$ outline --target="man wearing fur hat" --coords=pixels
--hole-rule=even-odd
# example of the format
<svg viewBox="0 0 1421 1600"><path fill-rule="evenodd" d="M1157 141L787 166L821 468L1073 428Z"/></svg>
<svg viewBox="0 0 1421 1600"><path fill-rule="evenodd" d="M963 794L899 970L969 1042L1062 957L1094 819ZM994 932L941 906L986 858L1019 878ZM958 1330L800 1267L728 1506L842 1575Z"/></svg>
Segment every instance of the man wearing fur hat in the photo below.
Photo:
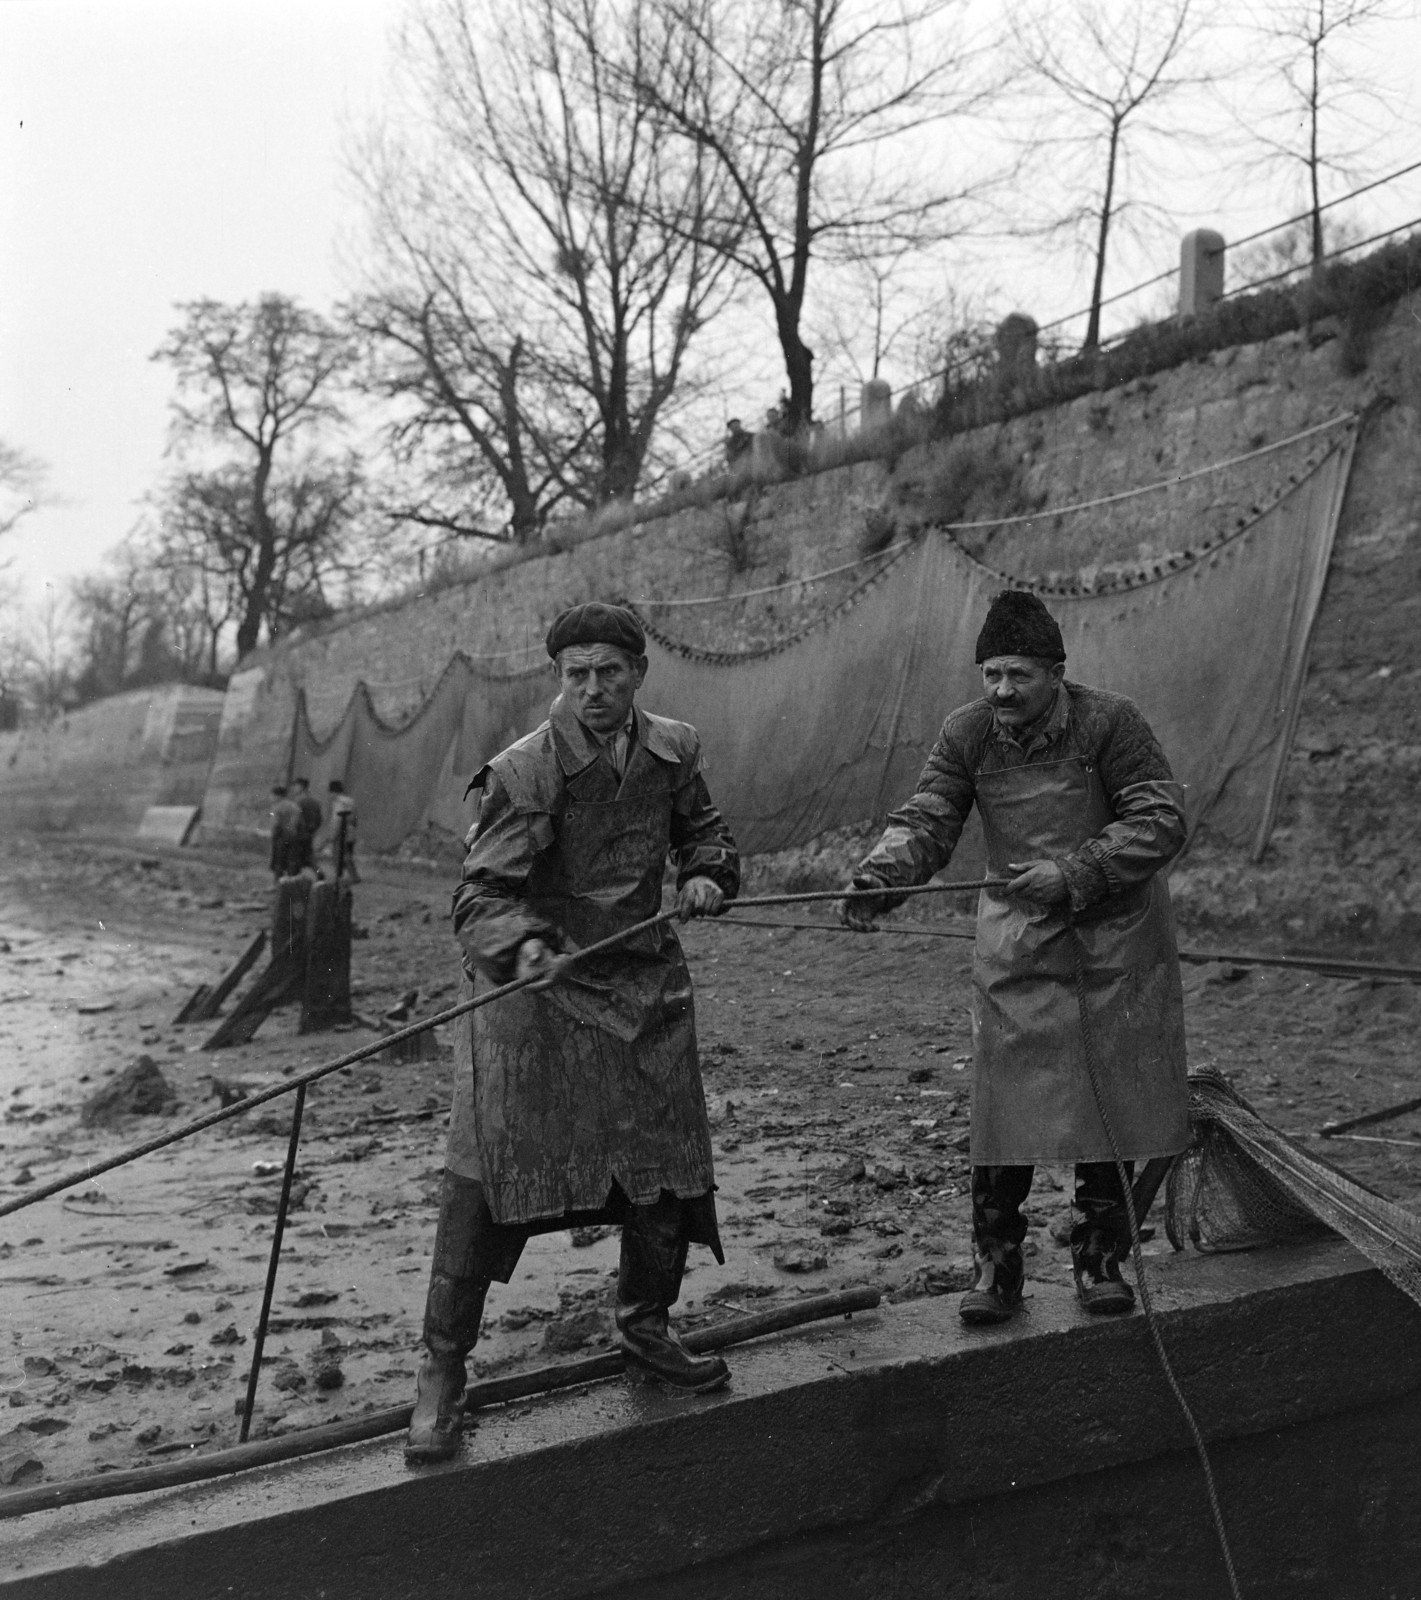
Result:
<svg viewBox="0 0 1421 1600"><path fill-rule="evenodd" d="M720 913L739 888L739 853L708 792L695 728L644 712L634 702L647 670L643 629L627 609L593 602L560 613L546 639L560 691L545 723L492 760L472 781L483 794L452 912L469 979L480 989L539 974L547 981L473 1012L457 1041L455 1094L424 1331L425 1348L406 1454L414 1463L444 1459L458 1446L466 1358L477 1337L486 1294L493 1280L507 1283L529 1235L599 1222L622 1227L616 1318L629 1376L689 1393L723 1386L729 1373L721 1358L692 1355L668 1327L691 1242L705 1244L722 1260L714 1200L711 1142L697 1055L691 983L676 933L664 924L562 971L558 958L657 914L668 855L676 862L679 918Z"/></svg>
<svg viewBox="0 0 1421 1600"><path fill-rule="evenodd" d="M925 882L948 863L974 802L982 819L991 874L1010 881L980 895L974 968L971 1146L975 1281L959 1308L968 1323L1004 1322L1022 1301L1026 1223L1021 1213L1036 1163L1076 1163L1072 1260L1078 1296L1091 1313L1128 1312L1135 1300L1119 1269L1131 1242L1122 1186L1088 1074L1077 984L1080 963L1100 1085L1113 1134L1125 1163L1178 1153L1189 1140L1182 993L1164 869L1186 840L1181 791L1146 720L1130 699L1067 681L1061 630L1043 603L1030 592L1008 591L995 597L976 645L984 696L948 716L912 797L889 817L885 834L854 875L853 887L886 891L873 899L841 902L841 918L858 929L903 902L891 889Z"/></svg>

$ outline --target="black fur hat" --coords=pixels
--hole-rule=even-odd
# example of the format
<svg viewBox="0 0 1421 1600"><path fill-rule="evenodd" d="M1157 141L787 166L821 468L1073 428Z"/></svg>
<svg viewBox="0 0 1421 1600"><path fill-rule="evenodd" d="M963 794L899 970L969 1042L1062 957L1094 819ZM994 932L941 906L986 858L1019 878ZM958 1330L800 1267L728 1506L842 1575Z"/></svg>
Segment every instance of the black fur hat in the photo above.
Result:
<svg viewBox="0 0 1421 1600"><path fill-rule="evenodd" d="M977 638L975 660L978 664L997 657L1012 655L1036 657L1054 662L1065 661L1066 654L1059 626L1039 597L1028 591L1007 590L1000 593L993 600L984 624Z"/></svg>

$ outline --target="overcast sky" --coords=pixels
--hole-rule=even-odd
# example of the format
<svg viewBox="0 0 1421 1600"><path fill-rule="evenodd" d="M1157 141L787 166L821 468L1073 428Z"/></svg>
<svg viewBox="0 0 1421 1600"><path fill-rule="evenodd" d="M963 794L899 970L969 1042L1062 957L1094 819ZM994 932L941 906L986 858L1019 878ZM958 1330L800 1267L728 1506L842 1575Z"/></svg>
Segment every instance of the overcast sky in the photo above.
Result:
<svg viewBox="0 0 1421 1600"><path fill-rule="evenodd" d="M134 525L139 500L162 473L170 373L148 359L175 320L174 303L203 296L236 301L278 289L322 310L349 287L339 265L359 220L340 166L344 130L362 125L379 103L390 38L403 0L0 0L0 437L47 461L54 503L26 521L7 542L12 574L22 575L30 595L91 566ZM1049 246L1002 245L988 269L978 247L976 273L1021 286L1017 298L1043 320L1078 306L1089 293L1085 268ZM1169 191L1184 227L1214 214L1232 236L1279 216L1296 196L1260 177L1235 183L1220 197L1176 181ZM1413 9L1388 31L1385 55L1400 81L1421 79L1421 27ZM1421 180L1370 201L1363 220L1380 228L1421 213ZM1170 250L1157 244L1154 251L1120 256L1117 286L1171 263ZM1415 120L1393 133L1379 153L1386 166L1421 158Z"/></svg>
<svg viewBox="0 0 1421 1600"><path fill-rule="evenodd" d="M12 554L31 585L90 566L133 525L136 501L161 472L172 374L148 359L176 318L173 303L203 296L239 301L276 288L322 308L341 292L336 241L354 212L341 185L342 126L365 116L383 79L387 32L401 9L395 0L0 0L0 204L0 436L46 460L58 504L24 523Z"/></svg>

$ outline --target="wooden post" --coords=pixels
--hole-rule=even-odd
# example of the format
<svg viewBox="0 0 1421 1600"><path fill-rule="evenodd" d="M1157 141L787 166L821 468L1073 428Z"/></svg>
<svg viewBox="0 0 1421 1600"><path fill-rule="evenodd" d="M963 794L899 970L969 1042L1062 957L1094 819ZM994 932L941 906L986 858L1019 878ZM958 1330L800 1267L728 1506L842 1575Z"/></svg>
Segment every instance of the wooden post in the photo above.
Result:
<svg viewBox="0 0 1421 1600"><path fill-rule="evenodd" d="M310 892L305 955L305 981L300 1033L319 1031L353 1020L350 996L352 893L349 883L339 880L315 883Z"/></svg>
<svg viewBox="0 0 1421 1600"><path fill-rule="evenodd" d="M1211 229L1196 229L1185 235L1181 243L1179 310L1180 316L1195 315L1206 310L1223 296L1225 269L1225 241L1222 235Z"/></svg>

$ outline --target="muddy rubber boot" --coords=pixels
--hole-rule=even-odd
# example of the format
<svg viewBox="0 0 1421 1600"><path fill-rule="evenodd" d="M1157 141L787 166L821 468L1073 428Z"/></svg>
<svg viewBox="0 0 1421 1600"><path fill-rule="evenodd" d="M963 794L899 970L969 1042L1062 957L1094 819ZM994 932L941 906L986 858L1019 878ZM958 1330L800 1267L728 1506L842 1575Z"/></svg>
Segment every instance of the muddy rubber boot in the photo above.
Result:
<svg viewBox="0 0 1421 1600"><path fill-rule="evenodd" d="M444 1461L456 1454L462 1429L467 1355L477 1341L489 1280L473 1276L471 1269L474 1208L470 1201L478 1186L445 1174L424 1323L424 1354L417 1378L417 1396L405 1448L405 1458L410 1465Z"/></svg>
<svg viewBox="0 0 1421 1600"><path fill-rule="evenodd" d="M1100 1220L1078 1223L1072 1232L1071 1247L1073 1273L1078 1298L1088 1312L1099 1315L1117 1315L1131 1312L1135 1303L1134 1289L1123 1278L1120 1270L1121 1244L1119 1230Z"/></svg>
<svg viewBox="0 0 1421 1600"><path fill-rule="evenodd" d="M959 1315L967 1325L982 1326L1004 1323L1017 1313L1024 1295L1024 1261L1022 1247L1028 1225L1020 1209L1030 1190L1033 1168L1021 1165L974 1165L972 1169L973 1251L976 1279L959 1303Z"/></svg>
<svg viewBox="0 0 1421 1600"><path fill-rule="evenodd" d="M685 1393L707 1393L725 1386L730 1374L726 1363L717 1355L699 1356L688 1350L669 1326L668 1312L679 1296L688 1247L683 1229L680 1202L666 1192L653 1205L633 1205L623 1226L617 1303L615 1316L628 1378L634 1382L657 1383Z"/></svg>
<svg viewBox="0 0 1421 1600"><path fill-rule="evenodd" d="M1088 1312L1099 1315L1119 1315L1132 1311L1135 1301L1134 1289L1121 1276L1120 1263L1131 1249L1130 1230L1120 1174L1113 1162L1076 1164L1074 1206L1080 1218L1072 1228L1070 1239L1074 1279L1078 1298ZM1126 1162L1126 1180L1132 1180L1134 1165Z"/></svg>
<svg viewBox="0 0 1421 1600"><path fill-rule="evenodd" d="M1020 1247L995 1243L986 1253L974 1246L976 1280L959 1302L959 1315L964 1322L973 1326L984 1326L1004 1323L1014 1316L1022 1303L1024 1283L1024 1262Z"/></svg>

